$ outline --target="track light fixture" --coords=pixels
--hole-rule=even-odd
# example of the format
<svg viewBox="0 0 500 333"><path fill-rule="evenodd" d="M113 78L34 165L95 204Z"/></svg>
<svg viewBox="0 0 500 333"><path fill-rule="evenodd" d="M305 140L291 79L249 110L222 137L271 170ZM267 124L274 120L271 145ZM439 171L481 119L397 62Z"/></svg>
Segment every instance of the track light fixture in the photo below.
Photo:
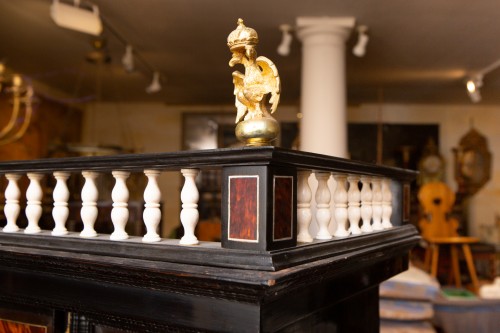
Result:
<svg viewBox="0 0 500 333"><path fill-rule="evenodd" d="M500 67L500 58L494 62L486 67L476 72L472 75L470 75L466 81L466 86L467 92L472 102L476 103L480 102L482 98L480 93L480 89L483 85L483 77L487 74L496 69Z"/></svg>
<svg viewBox="0 0 500 333"><path fill-rule="evenodd" d="M156 71L153 74L153 78L151 84L145 89L148 94L152 94L161 91L162 87L160 81L160 73Z"/></svg>
<svg viewBox="0 0 500 333"><path fill-rule="evenodd" d="M281 26L280 24L280 29L282 32L282 39L280 44L277 49L277 53L282 56L288 56L290 52L291 45L293 38L292 33L291 35L292 28L290 25L286 24L282 24Z"/></svg>
<svg viewBox="0 0 500 333"><path fill-rule="evenodd" d="M160 81L160 73L143 58L142 56L104 17L100 16L98 6L89 1L73 0L65 0L70 3L64 3L59 0L53 0L50 11L51 17L58 26L94 35L100 35L105 25L106 31L112 34L120 42L125 46L125 52L122 58L122 65L127 72L132 72L135 68L136 59L146 71L153 73L153 79L149 86L145 89L148 94L159 92L162 88ZM94 50L90 61L97 62L96 60L109 62L110 58L107 54L103 53L102 48L94 45L97 50ZM0 78L2 73L0 62ZM85 2L84 6L80 3Z"/></svg>
<svg viewBox="0 0 500 333"><path fill-rule="evenodd" d="M368 27L364 25L357 26L358 38L357 42L352 51L354 55L358 57L362 57L365 55L366 51L366 47L369 40L369 36L367 35Z"/></svg>
<svg viewBox="0 0 500 333"><path fill-rule="evenodd" d="M473 103L477 103L481 101L480 87L481 88L483 84L482 77L482 75L477 75L474 77L469 79L466 83L467 91L470 98Z"/></svg>
<svg viewBox="0 0 500 333"><path fill-rule="evenodd" d="M74 5L63 3L58 0L54 0L50 10L52 18L57 25L61 27L97 36L100 35L103 29L98 7L94 4L90 4L88 9L80 7L80 0L74 0Z"/></svg>
<svg viewBox="0 0 500 333"><path fill-rule="evenodd" d="M134 69L134 62L133 49L132 45L128 44L126 46L126 50L124 55L122 58L122 64L124 68L127 72L132 72Z"/></svg>

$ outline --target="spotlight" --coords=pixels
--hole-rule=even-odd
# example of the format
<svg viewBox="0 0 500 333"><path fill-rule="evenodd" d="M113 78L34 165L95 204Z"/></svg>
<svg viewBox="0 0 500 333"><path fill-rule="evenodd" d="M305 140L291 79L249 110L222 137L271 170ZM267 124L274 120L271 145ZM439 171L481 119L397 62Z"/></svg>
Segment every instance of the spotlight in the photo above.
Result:
<svg viewBox="0 0 500 333"><path fill-rule="evenodd" d="M479 88L481 88L483 84L483 80L482 75L475 75L477 76L471 78L466 82L466 86L468 94L470 98L473 103L477 103L481 101L481 96Z"/></svg>
<svg viewBox="0 0 500 333"><path fill-rule="evenodd" d="M369 40L369 36L366 33L368 29L366 25L362 25L357 27L358 35L358 40L352 51L354 55L358 57L362 57L365 55L366 51L366 46Z"/></svg>
<svg viewBox="0 0 500 333"><path fill-rule="evenodd" d="M129 44L127 45L126 46L126 50L124 55L122 58L122 64L124 68L127 72L131 72L134 70L134 66L133 47Z"/></svg>
<svg viewBox="0 0 500 333"><path fill-rule="evenodd" d="M282 56L286 56L289 55L292 41L293 38L291 32L292 28L290 25L286 24L282 24L281 26L280 24L280 29L282 32L282 40L280 44L277 49L277 53Z"/></svg>
<svg viewBox="0 0 500 333"><path fill-rule="evenodd" d="M99 14L99 8L93 4L91 10L84 9L79 7L80 0L74 0L75 6L59 2L59 0L54 0L51 6L51 17L58 26L65 28L70 29L89 34L96 35L100 35L102 31L102 23Z"/></svg>
<svg viewBox="0 0 500 333"><path fill-rule="evenodd" d="M162 88L160 81L160 73L156 71L153 74L153 78L151 84L145 89L148 94L152 94L160 91Z"/></svg>
<svg viewBox="0 0 500 333"><path fill-rule="evenodd" d="M472 93L476 91L476 86L474 82L475 81L469 80L468 80L466 84L467 89L469 93Z"/></svg>

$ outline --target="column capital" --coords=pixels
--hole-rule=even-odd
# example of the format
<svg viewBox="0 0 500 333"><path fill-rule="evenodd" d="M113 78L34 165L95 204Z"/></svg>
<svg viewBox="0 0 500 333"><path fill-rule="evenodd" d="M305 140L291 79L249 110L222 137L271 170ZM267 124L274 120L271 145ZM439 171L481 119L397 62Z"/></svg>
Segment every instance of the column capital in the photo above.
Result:
<svg viewBox="0 0 500 333"><path fill-rule="evenodd" d="M338 37L345 41L354 27L355 25L355 17L297 17L296 21L297 31L297 35L300 40L303 41L309 36L326 34Z"/></svg>

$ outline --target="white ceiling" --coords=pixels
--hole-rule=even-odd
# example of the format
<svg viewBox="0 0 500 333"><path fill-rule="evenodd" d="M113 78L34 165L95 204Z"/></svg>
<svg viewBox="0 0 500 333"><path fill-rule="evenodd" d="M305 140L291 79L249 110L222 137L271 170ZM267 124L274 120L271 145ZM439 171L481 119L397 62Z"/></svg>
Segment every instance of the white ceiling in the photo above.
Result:
<svg viewBox="0 0 500 333"><path fill-rule="evenodd" d="M369 26L370 39L365 58L355 58L350 51L356 40L354 33L347 42L347 79L349 104L376 102L381 90L385 102L404 103L449 103L470 104L464 85L465 77L472 72L480 70L500 58L500 0L430 0L412 1L390 0L322 0L310 1L270 0L235 1L213 0L95 0L104 19L137 49L144 60L163 74L164 88L159 94L149 95L143 91L151 79L151 73L141 65L134 73L125 73L120 64L125 46L105 29L111 61L110 65L100 66L87 63L84 58L91 49L91 36L57 27L49 16L50 0L0 0L0 56L10 68L27 76L34 80L38 94L57 99L137 102L160 101L169 104L233 104L231 68L227 65L231 55L226 45L226 37L236 26L236 20L241 16L247 25L257 30L260 38L258 53L272 59L276 64L282 78L282 104L297 104L300 98L300 44L295 38L290 57L281 57L275 52L281 36L278 26L284 23L293 24L298 16L354 16L358 24ZM485 76L482 104L500 103L500 68Z"/></svg>

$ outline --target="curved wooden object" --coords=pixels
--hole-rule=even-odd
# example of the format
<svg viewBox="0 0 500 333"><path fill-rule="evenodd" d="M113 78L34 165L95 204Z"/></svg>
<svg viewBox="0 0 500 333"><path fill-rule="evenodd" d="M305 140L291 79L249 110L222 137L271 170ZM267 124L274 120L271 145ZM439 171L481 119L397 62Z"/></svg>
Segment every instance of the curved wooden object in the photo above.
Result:
<svg viewBox="0 0 500 333"><path fill-rule="evenodd" d="M452 191L445 183L439 182L431 182L422 186L418 194L418 198L423 208L424 217L419 222L419 226L423 237L429 244L426 253L425 260L425 264L433 277L437 276L438 263L439 257L439 247L442 245L448 245L451 249L451 259L453 275L456 287L461 287L461 279L459 266L458 247L462 248L470 275L474 291L477 292L479 285L470 249L469 244L478 242L480 239L473 237L463 237L458 235L458 220L449 216L455 201L455 195Z"/></svg>
<svg viewBox="0 0 500 333"><path fill-rule="evenodd" d="M440 182L431 182L422 186L418 194L418 198L423 210L423 218L419 221L419 225L422 236L426 239L433 237L450 237L457 236L458 222L455 218L449 217L451 211L455 201L455 195L451 189L444 183Z"/></svg>

